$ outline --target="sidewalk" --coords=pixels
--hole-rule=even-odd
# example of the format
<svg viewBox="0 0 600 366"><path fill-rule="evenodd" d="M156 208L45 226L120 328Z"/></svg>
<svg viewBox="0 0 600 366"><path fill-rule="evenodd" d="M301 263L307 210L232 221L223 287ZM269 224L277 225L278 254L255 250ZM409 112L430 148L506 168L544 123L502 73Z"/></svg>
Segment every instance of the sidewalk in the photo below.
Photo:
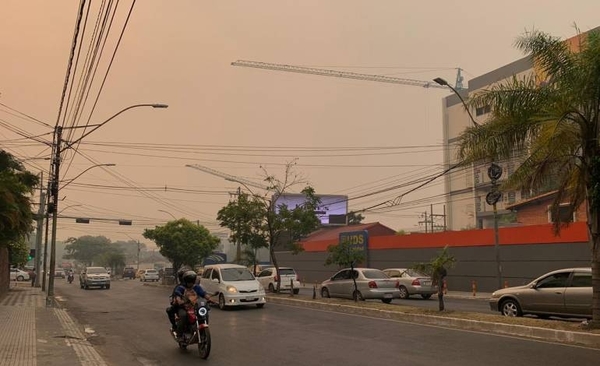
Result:
<svg viewBox="0 0 600 366"><path fill-rule="evenodd" d="M9 292L0 299L0 366L57 366L72 365L107 366L95 349L86 339L82 330L72 319L66 311L57 306L53 307L46 307L46 294L39 288L31 288L28 282L18 283L12 282Z"/></svg>

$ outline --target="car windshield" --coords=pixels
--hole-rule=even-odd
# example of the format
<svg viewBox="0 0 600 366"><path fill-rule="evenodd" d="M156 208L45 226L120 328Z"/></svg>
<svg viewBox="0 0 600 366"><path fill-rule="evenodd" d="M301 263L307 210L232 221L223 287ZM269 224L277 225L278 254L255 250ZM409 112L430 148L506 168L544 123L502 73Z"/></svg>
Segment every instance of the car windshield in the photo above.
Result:
<svg viewBox="0 0 600 366"><path fill-rule="evenodd" d="M226 268L221 270L222 280L225 281L241 281L254 280L255 278L250 271L246 268Z"/></svg>
<svg viewBox="0 0 600 366"><path fill-rule="evenodd" d="M102 268L88 268L86 272L89 274L107 274L107 273L106 269Z"/></svg>
<svg viewBox="0 0 600 366"><path fill-rule="evenodd" d="M390 277L383 272L384 271L373 269L367 269L369 270L364 270L362 271L365 278L370 279L386 279Z"/></svg>
<svg viewBox="0 0 600 366"><path fill-rule="evenodd" d="M408 276L413 277L430 277L427 275L412 269L407 269L403 272L406 273Z"/></svg>

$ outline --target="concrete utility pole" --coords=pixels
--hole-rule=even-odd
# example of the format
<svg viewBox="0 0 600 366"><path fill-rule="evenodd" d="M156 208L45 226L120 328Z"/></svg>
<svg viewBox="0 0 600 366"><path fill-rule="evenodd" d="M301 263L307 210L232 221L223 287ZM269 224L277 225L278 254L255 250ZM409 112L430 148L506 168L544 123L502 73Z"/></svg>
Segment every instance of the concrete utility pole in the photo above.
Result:
<svg viewBox="0 0 600 366"><path fill-rule="evenodd" d="M52 222L52 231L50 255L50 266L48 274L48 285L46 306L53 306L52 302L54 295L54 275L56 260L56 247L58 202L59 180L60 164L62 144L62 132L63 128L60 126L56 126L55 133L55 148L53 162L51 190L52 200L51 211L53 219Z"/></svg>
<svg viewBox="0 0 600 366"><path fill-rule="evenodd" d="M42 250L42 231L44 226L45 208L46 196L44 192L41 183L40 186L40 200L38 212L36 218L37 223L36 230L36 237L35 250L34 263L36 275L34 286L36 287L40 287L40 274L44 274L41 269L42 263L41 259L42 257L41 248ZM43 182L43 173L41 173L41 177L40 182Z"/></svg>

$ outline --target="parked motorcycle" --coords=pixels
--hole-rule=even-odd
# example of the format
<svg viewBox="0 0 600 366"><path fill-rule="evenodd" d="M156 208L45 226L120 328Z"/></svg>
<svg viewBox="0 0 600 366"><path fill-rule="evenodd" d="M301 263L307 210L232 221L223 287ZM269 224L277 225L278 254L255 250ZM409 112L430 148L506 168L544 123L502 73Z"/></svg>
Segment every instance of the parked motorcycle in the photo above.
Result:
<svg viewBox="0 0 600 366"><path fill-rule="evenodd" d="M70 272L67 276L67 280L70 285L72 283L74 279L74 275L71 273Z"/></svg>
<svg viewBox="0 0 600 366"><path fill-rule="evenodd" d="M176 332L170 331L173 338L178 344L180 348L185 349L190 345L197 344L200 357L203 359L207 359L210 353L211 347L211 337L208 322L208 313L210 309L207 303L203 301L199 301L195 306L188 306L186 310L187 311L188 323L181 339L178 338Z"/></svg>

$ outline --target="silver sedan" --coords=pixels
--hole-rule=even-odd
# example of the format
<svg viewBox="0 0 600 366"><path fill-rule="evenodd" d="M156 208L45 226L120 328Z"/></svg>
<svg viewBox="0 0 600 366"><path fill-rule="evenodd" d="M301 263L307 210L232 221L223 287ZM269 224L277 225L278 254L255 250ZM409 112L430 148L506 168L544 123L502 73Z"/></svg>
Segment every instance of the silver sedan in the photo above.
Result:
<svg viewBox="0 0 600 366"><path fill-rule="evenodd" d="M326 298L331 297L337 297L361 300L372 299L379 299L385 303L390 303L392 299L400 297L399 285L398 281L389 277L379 269L365 268L356 268L352 271L349 267L338 272L333 277L321 283L321 296ZM357 288L355 291L354 283L355 279Z"/></svg>

